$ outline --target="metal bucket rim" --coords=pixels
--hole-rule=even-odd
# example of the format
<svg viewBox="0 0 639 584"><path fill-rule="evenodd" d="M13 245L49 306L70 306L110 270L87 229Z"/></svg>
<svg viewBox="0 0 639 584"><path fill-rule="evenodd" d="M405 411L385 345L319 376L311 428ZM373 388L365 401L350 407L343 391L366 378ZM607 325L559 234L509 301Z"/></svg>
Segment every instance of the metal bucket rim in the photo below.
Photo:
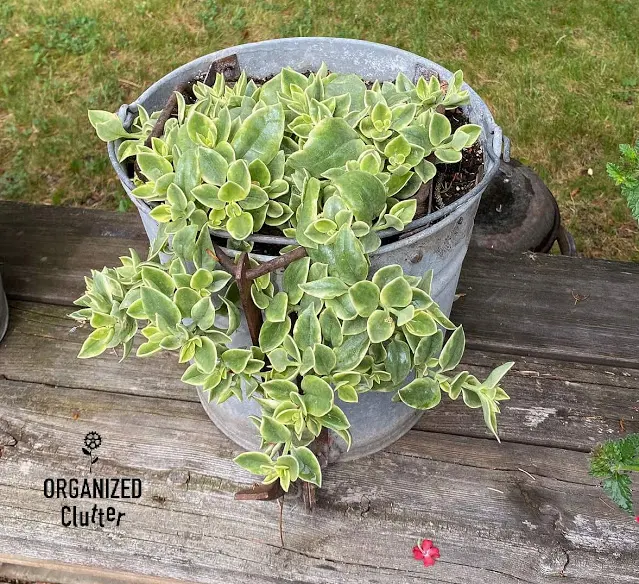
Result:
<svg viewBox="0 0 639 584"><path fill-rule="evenodd" d="M330 37L292 37L283 39L273 39L229 47L197 58L171 71L148 87L134 102L120 106L118 114L125 126L131 123L137 111L137 104L146 100L156 92L161 85L180 73L192 70L194 66L201 65L205 68L210 62L235 53L239 56L253 51L260 52L273 46L275 48L293 44L303 41L310 43L332 43L362 47L390 49L398 54L403 54L426 67L434 67L437 71L452 77L453 73L439 64L411 52L388 45L361 40ZM429 230L438 222L459 210L468 208L476 198L481 195L498 170L502 149L503 137L501 128L495 123L490 111L479 95L465 82L463 87L476 97L478 107L484 119L483 147L485 171L480 182L461 197L438 211L418 218L406 225L404 232ZM129 194L135 187L124 166L117 158L117 148L121 140L107 143L107 148L110 160L129 197L140 212L146 214L150 213L151 207L143 201ZM292 238L255 233L246 238L251 242L285 246L299 244ZM377 233L382 240L398 235L396 230L390 228ZM227 232L220 230L211 230L211 234L224 238L231 237ZM381 245L380 250L390 246L396 246L396 242Z"/></svg>

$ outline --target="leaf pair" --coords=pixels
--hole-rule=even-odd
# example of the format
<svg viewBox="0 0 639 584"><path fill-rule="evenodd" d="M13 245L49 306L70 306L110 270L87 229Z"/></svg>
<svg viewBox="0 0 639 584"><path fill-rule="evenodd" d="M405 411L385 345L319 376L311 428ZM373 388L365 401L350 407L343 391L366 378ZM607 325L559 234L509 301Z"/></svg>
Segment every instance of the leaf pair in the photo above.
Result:
<svg viewBox="0 0 639 584"><path fill-rule="evenodd" d="M292 449L290 455L279 456L274 462L268 455L261 452L246 452L233 459L238 465L254 474L266 475L265 484L279 479L284 491L288 491L291 483L298 479L314 484L321 488L322 476L321 469L317 459L310 449L302 446Z"/></svg>

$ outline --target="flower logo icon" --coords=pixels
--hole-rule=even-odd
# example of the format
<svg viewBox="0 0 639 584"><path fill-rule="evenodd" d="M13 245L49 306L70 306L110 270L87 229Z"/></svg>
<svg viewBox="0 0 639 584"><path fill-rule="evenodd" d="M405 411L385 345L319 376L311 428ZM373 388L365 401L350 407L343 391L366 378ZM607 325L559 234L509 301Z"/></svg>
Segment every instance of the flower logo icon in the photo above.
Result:
<svg viewBox="0 0 639 584"><path fill-rule="evenodd" d="M101 437L97 432L93 431L87 433L84 439L85 447L82 448L82 452L89 457L89 472L92 473L92 465L100 459L98 457L93 455L93 451L100 447L102 442Z"/></svg>

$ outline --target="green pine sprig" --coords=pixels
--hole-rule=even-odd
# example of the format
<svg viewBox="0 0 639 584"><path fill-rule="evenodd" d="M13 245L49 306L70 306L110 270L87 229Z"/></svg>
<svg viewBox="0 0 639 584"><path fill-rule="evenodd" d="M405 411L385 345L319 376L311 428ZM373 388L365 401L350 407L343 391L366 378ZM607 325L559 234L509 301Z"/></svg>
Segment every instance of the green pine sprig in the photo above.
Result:
<svg viewBox="0 0 639 584"><path fill-rule="evenodd" d="M630 473L634 471L639 473L639 434L632 434L620 439L606 442L597 446L592 453L590 464L590 474L601 479L603 489L610 499L626 512L633 514L632 490L631 485L632 481Z"/></svg>

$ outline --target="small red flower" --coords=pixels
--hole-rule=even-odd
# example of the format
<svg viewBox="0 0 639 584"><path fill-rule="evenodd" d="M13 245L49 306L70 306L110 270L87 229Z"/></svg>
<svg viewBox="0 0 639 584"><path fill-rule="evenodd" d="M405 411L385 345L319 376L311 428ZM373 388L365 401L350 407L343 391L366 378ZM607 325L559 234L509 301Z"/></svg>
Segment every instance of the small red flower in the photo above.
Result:
<svg viewBox="0 0 639 584"><path fill-rule="evenodd" d="M440 553L438 548L433 546L433 541L425 539L419 544L413 547L413 557L418 560L422 560L425 566L430 566L434 565L436 560L440 558Z"/></svg>
<svg viewBox="0 0 639 584"><path fill-rule="evenodd" d="M639 516L637 516L636 518L635 516L635 520L638 524L639 522Z"/></svg>

